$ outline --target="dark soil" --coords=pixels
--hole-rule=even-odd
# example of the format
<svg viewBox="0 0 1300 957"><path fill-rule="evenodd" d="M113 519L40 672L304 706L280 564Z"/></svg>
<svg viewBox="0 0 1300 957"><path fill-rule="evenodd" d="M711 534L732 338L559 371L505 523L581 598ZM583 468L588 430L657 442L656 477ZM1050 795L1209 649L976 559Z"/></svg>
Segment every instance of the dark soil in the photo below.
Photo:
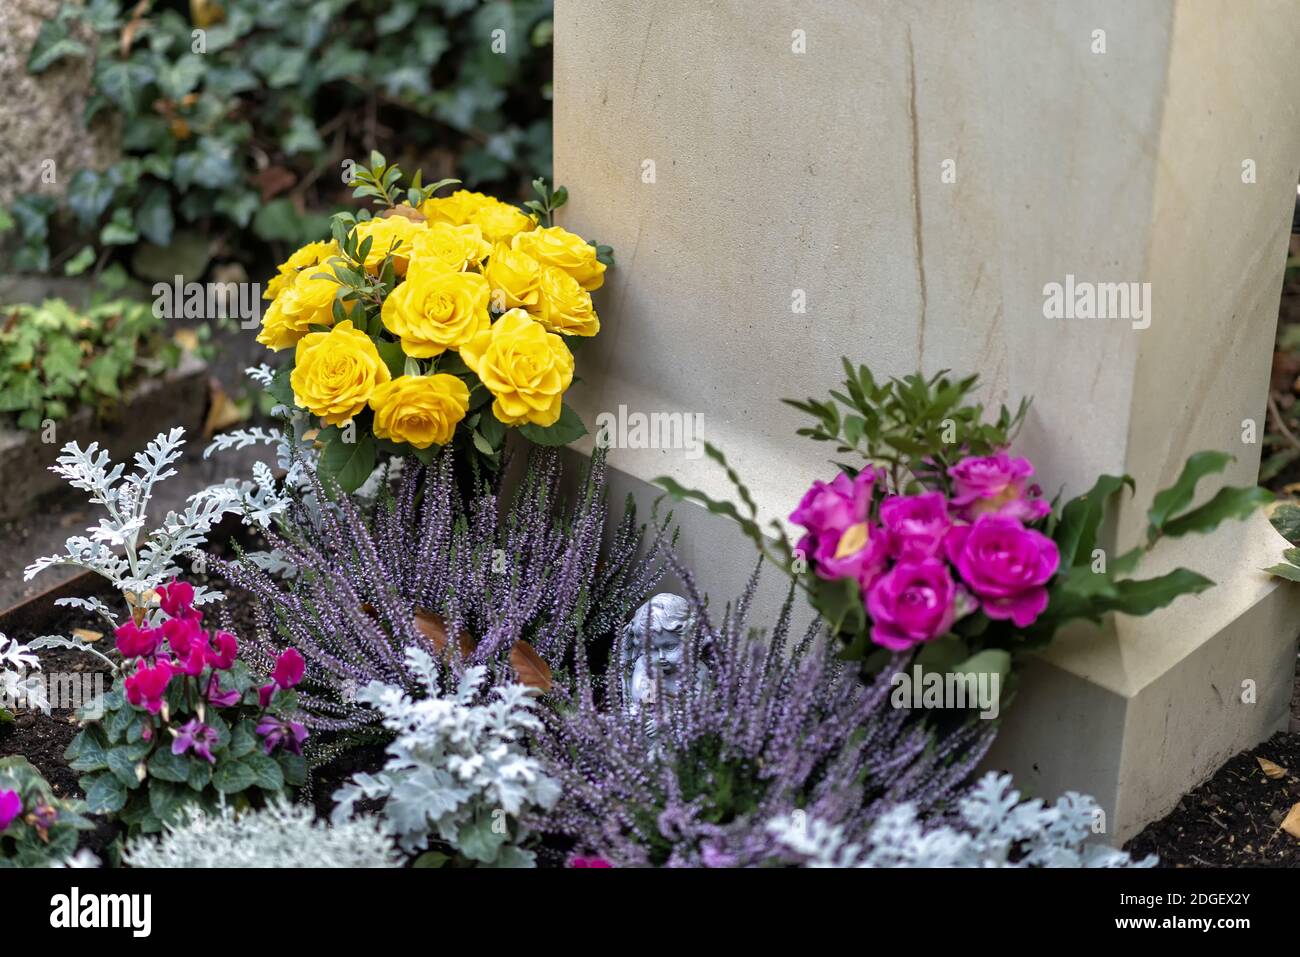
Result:
<svg viewBox="0 0 1300 957"><path fill-rule="evenodd" d="M1156 853L1163 867L1300 867L1300 840L1279 827L1292 807L1300 802L1300 665L1298 661L1289 731L1276 733L1271 739L1232 758L1209 780L1185 796L1167 817L1151 824L1125 846L1136 857ZM1259 758L1286 769L1285 776L1273 778L1264 773Z"/></svg>
<svg viewBox="0 0 1300 957"><path fill-rule="evenodd" d="M1156 853L1163 867L1300 867L1300 840L1279 828L1290 809L1300 801L1300 734L1281 733L1230 760L1208 781L1185 796L1172 813L1149 826L1125 846L1135 857ZM1256 758L1264 758L1288 770L1285 776L1275 781L1265 774Z"/></svg>

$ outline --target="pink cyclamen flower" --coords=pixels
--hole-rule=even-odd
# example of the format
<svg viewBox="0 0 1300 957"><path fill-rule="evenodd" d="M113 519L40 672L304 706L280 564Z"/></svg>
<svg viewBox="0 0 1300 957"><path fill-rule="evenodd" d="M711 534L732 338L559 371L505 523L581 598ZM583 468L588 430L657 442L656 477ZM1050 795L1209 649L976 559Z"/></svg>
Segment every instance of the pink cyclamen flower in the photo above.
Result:
<svg viewBox="0 0 1300 957"><path fill-rule="evenodd" d="M1027 486L1027 481L1034 473L1033 465L1027 458L1010 456L1005 452L999 452L994 455L984 457L968 456L950 468L947 473L953 478L956 490L951 500L960 516L972 521L984 514L1000 514L1027 522L1033 522L1046 516L1051 510L1050 504L1037 496L1037 486Z"/></svg>
<svg viewBox="0 0 1300 957"><path fill-rule="evenodd" d="M235 689L222 692L218 675L215 671L211 673L207 688L206 697L209 703L217 707L230 707L238 704L242 697L241 693Z"/></svg>
<svg viewBox="0 0 1300 957"><path fill-rule="evenodd" d="M137 658L150 657L156 653L163 637L163 632L157 629L138 626L133 620L129 620L114 630L116 649L128 660Z"/></svg>
<svg viewBox="0 0 1300 957"><path fill-rule="evenodd" d="M274 682L261 686L258 690L259 706L263 709L267 708L277 688L276 684Z"/></svg>
<svg viewBox="0 0 1300 957"><path fill-rule="evenodd" d="M180 659L187 659L196 644L205 644L206 640L197 616L188 616L181 618L173 618L163 622L162 630L173 653Z"/></svg>
<svg viewBox="0 0 1300 957"><path fill-rule="evenodd" d="M570 868L611 868L614 866L610 862L603 858L596 856L575 856L569 859L567 866Z"/></svg>
<svg viewBox="0 0 1300 957"><path fill-rule="evenodd" d="M22 799L15 790L0 791L0 831L5 830L13 820L19 816L23 809Z"/></svg>
<svg viewBox="0 0 1300 957"><path fill-rule="evenodd" d="M876 475L873 469L866 467L854 479L841 472L829 483L815 482L789 517L791 521L808 529L796 547L813 561L814 571L827 581L853 577L866 586L882 571L889 552L889 536L868 521Z"/></svg>
<svg viewBox="0 0 1300 957"><path fill-rule="evenodd" d="M213 728L194 718L173 733L172 754L182 755L189 751L211 763L215 763L215 758L211 752L211 748L219 743L219 733Z"/></svg>
<svg viewBox="0 0 1300 957"><path fill-rule="evenodd" d="M152 714L157 714L161 709L166 692L174 672L171 666L166 661L160 661L151 668L143 665L132 675L126 678L124 683L128 701L135 706L144 707Z"/></svg>
<svg viewBox="0 0 1300 957"><path fill-rule="evenodd" d="M935 491L911 496L894 496L883 500L880 509L881 523L889 534L895 554L901 559L919 559L941 555L945 535L953 523L948 513L947 501L943 493Z"/></svg>
<svg viewBox="0 0 1300 957"><path fill-rule="evenodd" d="M1019 628L1031 625L1048 605L1047 585L1059 567L1059 552L1055 543L1044 534L1024 527L1018 519L1002 515L982 515L971 525L953 527L945 541L945 551L963 581L979 600L988 618L1002 620L1009 619Z"/></svg>
<svg viewBox="0 0 1300 957"><path fill-rule="evenodd" d="M936 558L926 558L918 560L903 560L875 581L866 594L866 607L872 622L871 638L874 643L893 650L904 650L937 637L948 631L956 617L959 592L946 563Z"/></svg>
<svg viewBox="0 0 1300 957"><path fill-rule="evenodd" d="M211 648L207 650L207 662L218 670L229 670L233 665L236 659L238 651L237 640L234 635L224 631L219 631L213 636Z"/></svg>
<svg viewBox="0 0 1300 957"><path fill-rule="evenodd" d="M204 634L199 641L194 642L190 647L187 655L176 662L177 669L184 674L196 677L201 674L207 666L212 650L208 643L206 634Z"/></svg>
<svg viewBox="0 0 1300 957"><path fill-rule="evenodd" d="M195 594L193 586L183 581L173 580L170 584L157 587L162 610L171 617L176 618L183 616L190 611Z"/></svg>
<svg viewBox="0 0 1300 957"><path fill-rule="evenodd" d="M256 732L263 737L263 745L265 753L270 754L278 747L282 746L292 754L301 754L301 746L308 736L308 732L301 723L282 719L266 715L257 725Z"/></svg>
<svg viewBox="0 0 1300 957"><path fill-rule="evenodd" d="M305 669L305 663L300 653L290 647L280 654L277 658L272 677L275 684L282 689L290 689L296 686L304 677Z"/></svg>

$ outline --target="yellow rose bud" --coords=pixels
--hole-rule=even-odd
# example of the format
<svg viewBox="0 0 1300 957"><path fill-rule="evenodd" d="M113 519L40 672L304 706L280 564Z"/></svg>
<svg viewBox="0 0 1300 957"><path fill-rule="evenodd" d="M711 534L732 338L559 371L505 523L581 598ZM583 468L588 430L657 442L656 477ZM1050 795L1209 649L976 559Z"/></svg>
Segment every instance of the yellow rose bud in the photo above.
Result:
<svg viewBox="0 0 1300 957"><path fill-rule="evenodd" d="M317 415L326 425L339 425L363 410L376 387L391 380L391 374L379 356L373 341L361 331L354 328L351 320L343 320L327 332L309 333L298 342L295 355L295 366L290 377L295 403Z"/></svg>
<svg viewBox="0 0 1300 957"><path fill-rule="evenodd" d="M257 341L271 349L277 351L294 345L309 332L312 325L332 325L334 321L333 304L341 286L335 275L334 266L328 264L306 267L295 274L290 285L281 291L265 312Z"/></svg>
<svg viewBox="0 0 1300 957"><path fill-rule="evenodd" d="M370 407L374 410L374 433L378 438L407 443L416 448L423 449L435 444L444 445L451 441L457 425L467 414L470 392L464 381L452 375L436 374L428 376L401 376L377 387L369 400Z"/></svg>
<svg viewBox="0 0 1300 957"><path fill-rule="evenodd" d="M457 190L448 197L431 198L422 203L419 209L430 222L444 222L454 225L463 225L469 222L472 216L481 208L499 202L493 198L482 193L463 190Z"/></svg>
<svg viewBox="0 0 1300 957"><path fill-rule="evenodd" d="M311 243L295 251L286 261L277 267L277 275L268 282L262 298L273 300L292 283L295 277L301 270L318 265L340 254L337 244L333 240Z"/></svg>
<svg viewBox="0 0 1300 957"><path fill-rule="evenodd" d="M469 223L479 226L485 238L491 243L508 242L518 233L533 229L537 223L533 218L512 205L497 201L481 207L470 216Z"/></svg>
<svg viewBox="0 0 1300 957"><path fill-rule="evenodd" d="M544 427L552 425L560 418L563 394L572 382L574 367L573 356L561 337L548 332L521 309L513 309L502 315L490 328L479 333L460 349L461 357L494 396L493 411L496 418L507 425L533 424Z"/></svg>
<svg viewBox="0 0 1300 957"><path fill-rule="evenodd" d="M606 267L596 257L596 249L580 237L560 227L546 227L517 234L512 241L512 247L528 254L544 266L554 266L570 274L588 292L603 286L603 277Z"/></svg>
<svg viewBox="0 0 1300 957"><path fill-rule="evenodd" d="M493 308L503 312L508 309L523 306L531 307L538 303L541 268L537 261L525 253L512 249L503 242L498 242L493 248L483 273L491 288Z"/></svg>
<svg viewBox="0 0 1300 957"><path fill-rule="evenodd" d="M448 349L456 349L490 324L488 308L490 292L487 280L478 273L450 272L431 273L418 264L413 265L406 278L384 301L381 311L382 322L388 330L401 338L403 351L410 356L420 358L432 357Z"/></svg>
<svg viewBox="0 0 1300 957"><path fill-rule="evenodd" d="M563 270L550 266L542 268L539 285L540 296L537 308L528 310L551 331L575 336L595 336L599 330L599 319L593 307L590 293L584 290L573 277Z"/></svg>
<svg viewBox="0 0 1300 957"><path fill-rule="evenodd" d="M491 251L491 245L484 240L481 229L475 225L454 226L440 221L423 227L414 235L410 255L410 262L421 268L438 272L458 272L470 269L476 269Z"/></svg>
<svg viewBox="0 0 1300 957"><path fill-rule="evenodd" d="M365 257L364 266L372 274L378 273L387 254L392 251L394 271L399 275L405 272L415 238L425 228L424 224L414 222L402 216L373 218L356 224L353 230L358 249L366 238L371 239L371 246Z"/></svg>

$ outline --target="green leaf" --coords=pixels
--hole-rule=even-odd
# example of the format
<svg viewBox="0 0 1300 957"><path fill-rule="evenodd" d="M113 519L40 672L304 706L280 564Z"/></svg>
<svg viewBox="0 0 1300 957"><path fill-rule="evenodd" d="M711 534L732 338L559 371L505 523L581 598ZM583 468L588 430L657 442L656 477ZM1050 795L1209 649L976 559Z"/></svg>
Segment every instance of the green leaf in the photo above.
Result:
<svg viewBox="0 0 1300 957"><path fill-rule="evenodd" d="M318 473L322 480L334 480L345 493L353 493L364 483L374 469L376 460L376 449L373 434L357 429L356 441L351 443L342 442L342 432L335 433L324 447L319 460Z"/></svg>
<svg viewBox="0 0 1300 957"><path fill-rule="evenodd" d="M212 765L202 758L191 757L188 763L187 786L194 791L201 792L211 783L212 773Z"/></svg>
<svg viewBox="0 0 1300 957"><path fill-rule="evenodd" d="M286 784L292 787L301 787L306 784L307 777L306 760L300 755L281 750L275 757L275 761L279 764Z"/></svg>
<svg viewBox="0 0 1300 957"><path fill-rule="evenodd" d="M175 820L178 811L191 796L191 792L184 786L160 780L151 782L148 790L150 811L160 822L165 823Z"/></svg>
<svg viewBox="0 0 1300 957"><path fill-rule="evenodd" d="M34 75L42 73L61 59L68 57L79 57L87 55L88 51L81 42L70 36L67 22L56 18L45 20L33 45L26 64L27 71Z"/></svg>
<svg viewBox="0 0 1300 957"><path fill-rule="evenodd" d="M574 441L588 432L577 413L565 403L562 407L560 418L552 425L545 428L530 424L519 427L520 434L535 444L546 446L562 446Z"/></svg>
<svg viewBox="0 0 1300 957"><path fill-rule="evenodd" d="M109 769L128 789L133 789L139 786L140 782L136 774L136 769L139 759L133 756L132 750L127 747L117 747L108 752L106 758Z"/></svg>
<svg viewBox="0 0 1300 957"><path fill-rule="evenodd" d="M1283 503L1276 508L1270 517L1270 521L1274 528L1292 545L1300 545L1300 506L1290 503Z"/></svg>
<svg viewBox="0 0 1300 957"><path fill-rule="evenodd" d="M80 275L94 263L96 257L93 246L85 245L70 259L64 264L64 275L72 277Z"/></svg>
<svg viewBox="0 0 1300 957"><path fill-rule="evenodd" d="M1263 570L1270 574L1293 582L1300 582L1300 566L1292 564L1284 563L1273 565Z"/></svg>
<svg viewBox="0 0 1300 957"><path fill-rule="evenodd" d="M184 755L176 755L172 753L169 745L159 747L148 761L147 768L149 775L164 781L179 783L184 783L188 781L189 773L189 761Z"/></svg>
<svg viewBox="0 0 1300 957"><path fill-rule="evenodd" d="M212 782L215 788L222 793L228 794L241 792L254 785L256 778L254 771L245 764L238 760L228 759L219 764L213 771Z"/></svg>
<svg viewBox="0 0 1300 957"><path fill-rule="evenodd" d="M85 791L86 811L92 814L111 814L121 810L127 802L128 790L116 775L110 772L102 772L92 777L84 778L81 783Z"/></svg>
<svg viewBox="0 0 1300 957"><path fill-rule="evenodd" d="M284 775L279 765L271 756L258 752L247 755L240 762L253 772L255 785L264 790L276 792L283 790L285 783Z"/></svg>
<svg viewBox="0 0 1300 957"><path fill-rule="evenodd" d="M106 751L100 743L87 731L83 731L76 736L65 754L65 758L69 760L69 767L76 771L83 773L97 771L108 768Z"/></svg>
<svg viewBox="0 0 1300 957"><path fill-rule="evenodd" d="M1143 616L1167 605L1182 595L1199 593L1215 584L1209 579L1185 568L1179 568L1167 574L1150 579L1136 580L1132 579L1116 582L1116 597L1104 600L1106 609L1136 616Z"/></svg>
<svg viewBox="0 0 1300 957"><path fill-rule="evenodd" d="M136 229L150 242L159 246L166 246L171 242L174 225L174 221L170 203L170 190L162 184L154 184L145 193L136 210L135 221Z"/></svg>
<svg viewBox="0 0 1300 957"><path fill-rule="evenodd" d="M987 648L977 653L952 667L953 673L973 675L995 674L999 676L998 687L1003 690L1006 686L1006 680L1011 671L1011 654L1003 649Z"/></svg>
<svg viewBox="0 0 1300 957"><path fill-rule="evenodd" d="M1165 523L1163 533L1167 536L1175 537L1191 533L1205 533L1211 531L1224 521L1245 519L1258 508L1274 500L1273 494L1266 489L1256 486L1221 488L1207 503Z"/></svg>
<svg viewBox="0 0 1300 957"><path fill-rule="evenodd" d="M1170 487L1156 494L1148 514L1148 542L1153 542L1163 530L1167 521L1188 506L1194 498L1196 484L1207 475L1222 472L1233 459L1232 455L1216 451L1202 451L1189 456L1177 481Z"/></svg>
<svg viewBox="0 0 1300 957"><path fill-rule="evenodd" d="M1089 563L1096 541L1097 530L1104 515L1107 501L1125 486L1134 489L1134 481L1128 476L1101 475L1090 490L1067 503L1053 537L1059 548L1062 568L1068 569L1080 562Z"/></svg>

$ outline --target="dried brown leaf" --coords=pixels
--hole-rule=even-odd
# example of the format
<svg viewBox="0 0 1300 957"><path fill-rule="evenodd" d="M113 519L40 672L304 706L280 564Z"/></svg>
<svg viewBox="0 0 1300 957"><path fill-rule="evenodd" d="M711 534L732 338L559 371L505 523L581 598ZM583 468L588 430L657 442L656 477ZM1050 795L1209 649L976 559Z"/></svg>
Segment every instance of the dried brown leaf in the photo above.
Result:
<svg viewBox="0 0 1300 957"><path fill-rule="evenodd" d="M510 662L520 683L530 687L537 688L544 692L550 692L552 685L552 672L547 663L528 642L521 640L515 642L510 653Z"/></svg>
<svg viewBox="0 0 1300 957"><path fill-rule="evenodd" d="M1288 774L1287 769L1264 757L1257 757L1257 761L1264 774L1269 778L1273 780L1280 780L1285 778Z"/></svg>
<svg viewBox="0 0 1300 957"><path fill-rule="evenodd" d="M1286 817L1283 821L1280 827L1294 838L1300 839L1300 802L1292 806Z"/></svg>

